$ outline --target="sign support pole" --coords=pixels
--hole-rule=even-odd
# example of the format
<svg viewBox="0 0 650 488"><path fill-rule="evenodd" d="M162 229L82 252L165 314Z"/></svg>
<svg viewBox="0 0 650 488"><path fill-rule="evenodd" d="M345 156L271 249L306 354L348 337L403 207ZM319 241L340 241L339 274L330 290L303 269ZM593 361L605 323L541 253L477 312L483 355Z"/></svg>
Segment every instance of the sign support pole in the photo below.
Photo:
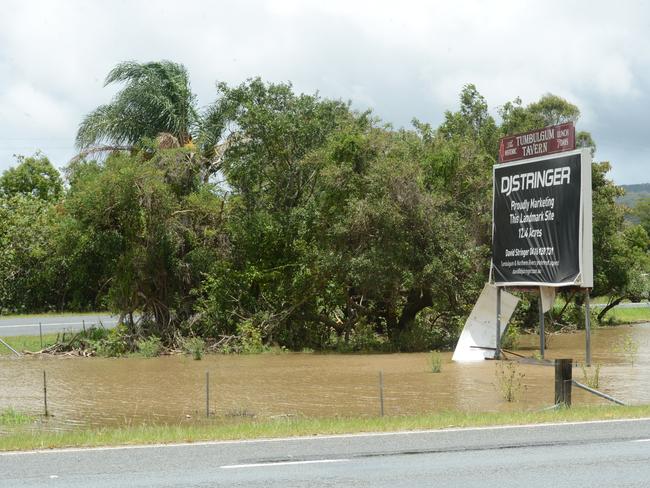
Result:
<svg viewBox="0 0 650 488"><path fill-rule="evenodd" d="M501 355L500 345L501 327L501 287L497 286L496 293L497 291L496 308L496 336L495 355L495 359L500 359Z"/></svg>
<svg viewBox="0 0 650 488"><path fill-rule="evenodd" d="M538 305L539 310L540 332L540 351L541 359L544 359L545 351L545 322L542 298L541 287L540 289L540 293Z"/></svg>
<svg viewBox="0 0 650 488"><path fill-rule="evenodd" d="M591 342L590 319L590 292L589 288L585 288L585 327L586 347L585 362L587 367L591 367Z"/></svg>

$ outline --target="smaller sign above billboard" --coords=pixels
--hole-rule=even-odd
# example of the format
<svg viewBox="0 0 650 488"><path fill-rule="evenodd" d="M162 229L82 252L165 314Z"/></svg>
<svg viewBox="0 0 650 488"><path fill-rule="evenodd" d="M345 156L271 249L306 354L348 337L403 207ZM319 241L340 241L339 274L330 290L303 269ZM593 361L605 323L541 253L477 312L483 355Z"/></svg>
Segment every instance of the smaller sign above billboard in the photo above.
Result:
<svg viewBox="0 0 650 488"><path fill-rule="evenodd" d="M548 127L528 132L505 137L500 140L499 157L499 163L507 162L546 155L566 151L570 151L575 149L575 129L572 121L571 122Z"/></svg>

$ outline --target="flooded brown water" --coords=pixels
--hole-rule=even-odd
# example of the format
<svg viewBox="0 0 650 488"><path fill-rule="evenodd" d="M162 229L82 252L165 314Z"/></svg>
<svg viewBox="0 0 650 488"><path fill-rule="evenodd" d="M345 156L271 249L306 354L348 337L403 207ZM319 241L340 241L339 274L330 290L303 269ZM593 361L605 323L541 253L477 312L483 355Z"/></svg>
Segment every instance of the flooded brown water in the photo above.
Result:
<svg viewBox="0 0 650 488"><path fill-rule="evenodd" d="M36 414L43 411L43 370L47 371L49 409L55 416L51 428L64 429L79 425L104 426L183 422L190 418L204 417L206 371L210 372L211 412L219 417L253 415L259 418L282 416L315 417L376 416L379 412L378 373L383 370L386 415L416 414L447 410L477 411L534 410L553 404L553 368L523 364L516 366L524 376L520 399L513 403L505 403L496 387L495 360L476 363L452 363L450 353L442 353L442 373L434 374L429 371L429 353L354 355L286 353L245 356L206 356L201 362L179 356L148 359L140 358L105 359L101 358L0 358L0 409L10 407ZM650 403L650 323L630 327L596 329L592 333L593 363L601 363L600 389L628 403ZM546 358L572 358L578 362L584 361L584 333L553 335ZM627 335L639 347L633 366L624 354L614 351L613 345L623 340ZM574 404L601 404L605 401L574 389ZM539 339L534 336L524 336L521 341L524 348L520 353L532 355ZM574 379L582 380L582 371L578 366L574 371Z"/></svg>

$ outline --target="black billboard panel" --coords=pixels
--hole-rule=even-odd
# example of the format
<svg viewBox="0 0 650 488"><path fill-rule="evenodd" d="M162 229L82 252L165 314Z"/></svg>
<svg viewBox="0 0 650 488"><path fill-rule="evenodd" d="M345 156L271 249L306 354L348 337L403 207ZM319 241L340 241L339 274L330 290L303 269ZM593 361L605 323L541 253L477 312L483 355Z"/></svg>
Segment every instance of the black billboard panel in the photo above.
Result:
<svg viewBox="0 0 650 488"><path fill-rule="evenodd" d="M494 166L493 250L493 279L496 284L557 286L577 283L581 272L581 248L582 244L581 223L581 153L569 155L515 163L502 164Z"/></svg>

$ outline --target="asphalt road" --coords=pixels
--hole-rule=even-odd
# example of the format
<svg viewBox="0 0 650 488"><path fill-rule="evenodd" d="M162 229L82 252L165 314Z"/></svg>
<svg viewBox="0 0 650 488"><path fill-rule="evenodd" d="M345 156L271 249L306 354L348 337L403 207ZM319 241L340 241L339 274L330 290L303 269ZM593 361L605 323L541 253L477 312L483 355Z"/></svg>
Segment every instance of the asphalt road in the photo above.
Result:
<svg viewBox="0 0 650 488"><path fill-rule="evenodd" d="M644 420L595 422L557 425L511 427L300 438L256 441L200 443L195 444L83 450L75 449L0 454L0 487L222 487L408 487L550 487L556 488L589 486L650 487L650 419Z"/></svg>
<svg viewBox="0 0 650 488"><path fill-rule="evenodd" d="M650 302L625 302L617 305L615 308L645 308L650 307ZM605 307L605 304L600 303L602 304L591 304L591 307L601 308Z"/></svg>
<svg viewBox="0 0 650 488"><path fill-rule="evenodd" d="M39 321L41 324L43 333L54 333L66 331L75 331L82 330L82 328L101 323L105 327L110 328L116 325L118 317L102 314L80 314L78 315L65 315L57 316L51 315L39 317L35 316L19 318L15 317L0 319L0 337L4 337L24 335L39 335Z"/></svg>

